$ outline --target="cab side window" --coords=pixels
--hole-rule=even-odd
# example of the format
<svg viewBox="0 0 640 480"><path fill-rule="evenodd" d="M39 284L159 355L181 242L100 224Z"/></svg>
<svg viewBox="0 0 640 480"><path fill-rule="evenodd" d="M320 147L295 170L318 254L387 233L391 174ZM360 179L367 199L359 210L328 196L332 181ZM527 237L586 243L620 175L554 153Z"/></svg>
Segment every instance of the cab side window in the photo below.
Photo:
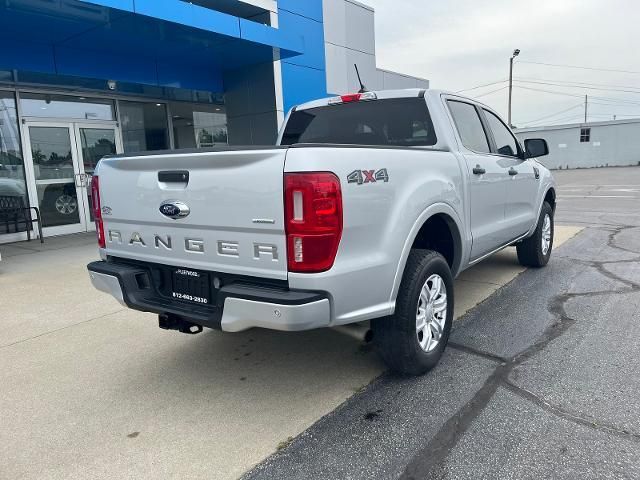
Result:
<svg viewBox="0 0 640 480"><path fill-rule="evenodd" d="M448 100L447 102L455 124L464 146L470 150L479 153L490 153L489 143L481 121L477 111L474 105L458 101Z"/></svg>
<svg viewBox="0 0 640 480"><path fill-rule="evenodd" d="M517 142L511 132L501 120L493 113L487 110L483 109L485 115L490 128L493 134L496 144L496 153L500 155L518 157L519 153Z"/></svg>

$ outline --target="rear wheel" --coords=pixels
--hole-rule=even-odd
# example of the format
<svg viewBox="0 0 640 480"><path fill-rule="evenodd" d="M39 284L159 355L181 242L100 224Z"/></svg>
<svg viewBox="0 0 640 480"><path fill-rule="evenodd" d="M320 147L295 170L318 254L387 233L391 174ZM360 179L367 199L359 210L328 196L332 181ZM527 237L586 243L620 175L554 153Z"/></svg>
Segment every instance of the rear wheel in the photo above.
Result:
<svg viewBox="0 0 640 480"><path fill-rule="evenodd" d="M532 236L524 240L516 246L518 258L520 265L539 268L547 265L550 258L553 246L554 230L554 226L553 209L548 202L544 202L536 228Z"/></svg>
<svg viewBox="0 0 640 480"><path fill-rule="evenodd" d="M409 256L396 303L396 310L393 316L374 320L372 326L374 333L374 341L381 355L390 369L401 374L414 375L424 374L437 364L447 344L452 324L454 303L453 280L449 266L441 254L428 250L412 250Z"/></svg>

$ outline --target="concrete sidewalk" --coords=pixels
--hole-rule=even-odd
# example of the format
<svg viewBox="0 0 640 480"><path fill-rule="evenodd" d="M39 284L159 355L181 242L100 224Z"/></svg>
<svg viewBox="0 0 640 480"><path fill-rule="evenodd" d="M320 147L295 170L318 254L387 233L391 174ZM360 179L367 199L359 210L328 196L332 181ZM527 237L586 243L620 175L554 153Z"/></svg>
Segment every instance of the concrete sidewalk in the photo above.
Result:
<svg viewBox="0 0 640 480"><path fill-rule="evenodd" d="M3 393L0 399L0 458L0 478L236 478L328 413L384 371L376 354L351 339L329 330L300 333L284 333L256 330L234 335L212 331L193 337L161 331L154 316L124 309L114 300L91 289L84 265L96 257L94 234L27 243L0 245L4 261L0 262L0 363L6 366L0 374ZM456 282L456 318L523 272L510 248L467 271ZM580 228L556 227L556 247L576 234Z"/></svg>

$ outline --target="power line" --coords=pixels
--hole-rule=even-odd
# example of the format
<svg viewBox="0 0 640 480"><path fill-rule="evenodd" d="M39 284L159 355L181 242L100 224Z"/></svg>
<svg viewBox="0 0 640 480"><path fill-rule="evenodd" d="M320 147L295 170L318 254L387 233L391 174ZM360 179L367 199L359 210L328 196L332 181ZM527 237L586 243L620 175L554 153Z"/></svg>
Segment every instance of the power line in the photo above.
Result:
<svg viewBox="0 0 640 480"><path fill-rule="evenodd" d="M496 85L498 84L507 82L509 80L500 80L502 81L497 81L486 84L480 85L473 87L465 89L460 90L454 93L460 93L473 90L480 88Z"/></svg>
<svg viewBox="0 0 640 480"><path fill-rule="evenodd" d="M590 90L607 91L617 92L628 93L640 94L640 90L631 90L619 89L596 87L588 86L584 86L576 84L561 84L550 82L527 80L515 79L513 80L522 83L535 84L555 86L564 87L578 88Z"/></svg>
<svg viewBox="0 0 640 480"><path fill-rule="evenodd" d="M477 95L473 98L479 98L490 95L497 92L504 90L508 88L508 86L504 86L495 90L478 95Z"/></svg>
<svg viewBox="0 0 640 480"><path fill-rule="evenodd" d="M582 108L583 104L582 103L573 106L567 109L539 118L538 119L521 122L521 123L525 124L536 123L543 120L554 117L561 114L572 110L579 107Z"/></svg>
<svg viewBox="0 0 640 480"><path fill-rule="evenodd" d="M640 108L640 104L636 104L636 105L632 104L618 103L607 103L590 101L589 104L605 106L611 107L622 108ZM589 99L593 98L595 97L589 97L591 98Z"/></svg>
<svg viewBox="0 0 640 480"><path fill-rule="evenodd" d="M584 95L565 93L567 92L561 92L518 85L514 85L514 87L521 89L534 91L577 98L584 98ZM622 104L627 104L636 106L640 106L640 102L633 101L629 100L618 99L607 97L590 96L589 99L594 99L614 102Z"/></svg>
<svg viewBox="0 0 640 480"><path fill-rule="evenodd" d="M549 63L537 62L518 60L518 63L541 65L553 67L566 68L578 69L609 72L619 73L636 74L640 74L640 71L634 71L613 69L601 68L581 66L560 64L553 64Z"/></svg>
<svg viewBox="0 0 640 480"><path fill-rule="evenodd" d="M573 115L553 120L554 125L559 123L557 122L566 122L570 120L582 120L584 115L580 114L575 114ZM545 126L544 121L543 123L537 122L535 123L537 124L529 124L524 128L529 127L534 127ZM583 123L585 122L581 122L579 123Z"/></svg>
<svg viewBox="0 0 640 480"><path fill-rule="evenodd" d="M572 116L561 118L549 123L540 123L527 125L526 128L531 127L540 127L556 125L560 125L570 123L582 123L582 115L577 114Z"/></svg>
<svg viewBox="0 0 640 480"><path fill-rule="evenodd" d="M558 80L554 79L536 78L518 77L518 79L525 81L525 80L532 81L551 82L558 85L565 85L569 86L578 85L583 85L595 87L611 87L625 89L629 89L640 90L640 86L619 85L611 84L593 83L577 81Z"/></svg>
<svg viewBox="0 0 640 480"><path fill-rule="evenodd" d="M637 118L640 119L640 115L621 114L613 113L596 113L598 114L589 113L589 117L604 117L608 118L613 117L628 117L631 119ZM558 124L558 122L566 122L570 120L582 120L583 117L582 114L574 114L572 115L552 120L552 124ZM522 128L535 127L545 126L544 122L540 123L540 121L536 122L522 122L523 126ZM584 123L583 121L578 123Z"/></svg>
<svg viewBox="0 0 640 480"><path fill-rule="evenodd" d="M627 104L640 105L640 102L631 100L620 99L608 97L590 96L590 98L606 101L618 103L623 104Z"/></svg>
<svg viewBox="0 0 640 480"><path fill-rule="evenodd" d="M577 89L590 91L615 92L630 94L640 94L640 86L635 86L604 83L597 83L582 81L573 81L539 78L518 77L513 79L517 83L516 88L537 92L574 98L583 98L583 96L565 91L561 91L542 88L533 88L539 86L551 86L566 89ZM598 97L589 95L589 100L597 100L601 101L590 101L589 104L616 107L629 107L640 108L640 101L608 97ZM529 125L547 121L555 123L579 118L577 113L569 117L557 118L555 117L584 105L580 104L561 111L521 123ZM540 62L531 62L519 59L519 63L541 65L563 68L574 68L583 70L604 71L624 73L640 74L640 71L631 71L571 65L551 64ZM622 117L634 117L639 115L634 115L602 113L592 113L593 117L607 117L615 115ZM585 116L586 114L586 102L585 105Z"/></svg>
<svg viewBox="0 0 640 480"><path fill-rule="evenodd" d="M640 118L640 114L628 114L608 113L590 113L589 116L595 116L614 117L612 116L621 117L625 117Z"/></svg>
<svg viewBox="0 0 640 480"><path fill-rule="evenodd" d="M583 98L583 95L574 94L570 94L565 92L561 92L542 89L529 87L518 85L514 85L515 88L523 89L528 90L547 93L553 94L578 98Z"/></svg>

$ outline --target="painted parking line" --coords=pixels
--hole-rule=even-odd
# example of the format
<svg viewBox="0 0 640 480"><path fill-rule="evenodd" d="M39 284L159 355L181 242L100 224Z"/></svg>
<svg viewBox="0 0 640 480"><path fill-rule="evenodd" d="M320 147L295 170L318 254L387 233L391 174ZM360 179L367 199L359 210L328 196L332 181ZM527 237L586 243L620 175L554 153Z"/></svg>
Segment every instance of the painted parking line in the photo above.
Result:
<svg viewBox="0 0 640 480"><path fill-rule="evenodd" d="M629 193L640 192L640 188L594 188L590 189L580 188L562 188L559 190L563 193L568 192L568 193L575 192L589 192L593 191L602 192L624 192Z"/></svg>
<svg viewBox="0 0 640 480"><path fill-rule="evenodd" d="M594 187L602 188L613 187L638 187L638 183L634 184L568 184L559 186L560 189L569 188L573 188Z"/></svg>
<svg viewBox="0 0 640 480"><path fill-rule="evenodd" d="M10 328L0 329L0 345L11 339L20 342L0 349L0 363L12 366L0 372L3 394L0 398L0 457L5 459L3 474L8 478L145 478L149 477L180 478L234 479L255 465L338 406L383 371L383 365L370 347L328 329L301 333L280 333L258 329L238 334L209 331L193 337L159 330L154 316L120 308L112 298L92 290L84 265L96 256L93 244L86 247L7 258L6 269L0 277L0 289L12 287L12 305L3 306L3 317L10 319ZM524 271L515 258L515 249L510 248L467 270L456 281L456 318ZM577 234L582 228L556 226L555 247ZM38 292L38 303L33 301L34 292ZM63 277L64 288L58 288Z"/></svg>
<svg viewBox="0 0 640 480"><path fill-rule="evenodd" d="M632 199L638 198L638 196L622 195L558 195L558 198L634 198Z"/></svg>

